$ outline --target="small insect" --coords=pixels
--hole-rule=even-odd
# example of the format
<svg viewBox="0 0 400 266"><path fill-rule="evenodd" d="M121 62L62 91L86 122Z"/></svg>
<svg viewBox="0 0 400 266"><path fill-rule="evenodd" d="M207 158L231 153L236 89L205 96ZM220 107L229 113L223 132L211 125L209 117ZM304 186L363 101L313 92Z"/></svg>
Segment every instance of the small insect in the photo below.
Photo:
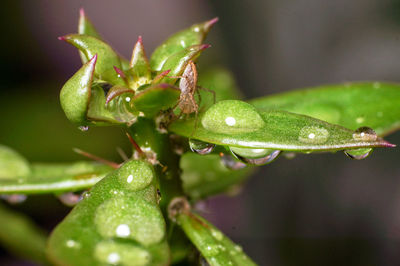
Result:
<svg viewBox="0 0 400 266"><path fill-rule="evenodd" d="M179 106L180 110L180 114L176 117L179 118L183 114L189 115L190 114L195 113L195 130L197 126L197 118L199 110L199 106L201 102L201 96L198 89L201 89L207 91L213 94L214 104L216 100L216 96L214 91L206 88L201 87L197 85L198 75L197 71L196 66L193 61L189 61L182 75L174 78L180 78L179 85L180 92L180 96L179 100L177 104L173 109ZM198 99L198 103L196 102L195 97L195 93L197 93Z"/></svg>

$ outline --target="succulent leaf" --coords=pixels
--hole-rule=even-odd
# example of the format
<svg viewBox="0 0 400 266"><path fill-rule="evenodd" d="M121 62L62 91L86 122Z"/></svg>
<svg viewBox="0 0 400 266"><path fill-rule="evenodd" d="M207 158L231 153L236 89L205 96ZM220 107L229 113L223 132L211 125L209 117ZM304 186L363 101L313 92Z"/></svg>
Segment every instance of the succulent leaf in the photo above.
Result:
<svg viewBox="0 0 400 266"><path fill-rule="evenodd" d="M218 18L215 18L208 21L202 22L204 23L195 24L190 27L175 34L170 37L158 47L156 48L151 57L150 62L151 69L158 71L167 69L163 67L168 58L174 54L193 45L198 45L202 44L212 26L218 21Z"/></svg>
<svg viewBox="0 0 400 266"><path fill-rule="evenodd" d="M129 70L127 71L129 78L129 87L135 89L136 89L145 84L149 84L151 81L151 71L149 63L144 49L142 39L140 35L139 38L133 49Z"/></svg>

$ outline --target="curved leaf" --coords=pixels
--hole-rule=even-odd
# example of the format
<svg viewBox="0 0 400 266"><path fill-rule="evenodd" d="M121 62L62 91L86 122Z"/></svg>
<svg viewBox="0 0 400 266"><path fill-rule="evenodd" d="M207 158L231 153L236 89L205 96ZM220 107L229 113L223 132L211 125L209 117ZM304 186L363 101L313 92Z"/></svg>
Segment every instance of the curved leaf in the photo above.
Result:
<svg viewBox="0 0 400 266"><path fill-rule="evenodd" d="M84 125L88 123L86 117L88 110L89 103L91 95L91 90L93 79L93 75L95 67L97 60L97 55L94 55L92 59L88 62L66 82L61 90L60 95L60 99L61 105L68 119L72 122L79 125Z"/></svg>
<svg viewBox="0 0 400 266"><path fill-rule="evenodd" d="M6 146L0 144L0 180L24 178L29 175L31 170L28 161L21 155L12 149Z"/></svg>
<svg viewBox="0 0 400 266"><path fill-rule="evenodd" d="M218 18L215 18L208 21L201 23L192 25L192 26L175 34L170 37L158 47L156 48L151 57L150 63L152 70L158 71L162 69L164 64L169 57L175 53L190 46L194 45L198 45L203 42L212 26L218 21Z"/></svg>
<svg viewBox="0 0 400 266"><path fill-rule="evenodd" d="M25 177L12 180L0 180L0 194L35 194L52 193L70 191L77 191L90 188L104 177L108 173L113 169L108 166L96 163L83 161L70 164L31 164L31 174Z"/></svg>
<svg viewBox="0 0 400 266"><path fill-rule="evenodd" d="M93 187L89 193L53 231L48 242L48 256L57 265L109 265L119 264L128 265L134 262L138 265L166 265L170 259L169 247L166 241L165 222L158 205L156 186L156 178L153 167L147 163L140 161L128 161L118 169L114 171Z"/></svg>
<svg viewBox="0 0 400 266"><path fill-rule="evenodd" d="M373 129L380 136L384 136L400 128L400 84L373 82L357 82L334 85L328 85L302 90L279 94L251 100L250 103L259 109L265 110L272 109L278 109L310 116L316 118L354 130L362 126L367 126Z"/></svg>
<svg viewBox="0 0 400 266"><path fill-rule="evenodd" d="M0 221L1 225L0 230L0 239L1 245L12 253L17 255L26 259L32 260L43 265L47 265L49 264L45 255L46 236L44 232L39 228L27 217L21 214L8 209L4 206L0 204Z"/></svg>
<svg viewBox="0 0 400 266"><path fill-rule="evenodd" d="M174 122L169 126L169 130L177 134L210 143L236 147L258 148L280 150L305 151L331 151L356 148L379 147L392 147L393 145L377 137L365 138L358 138L358 135L354 135L355 132L348 129L306 116L282 111L257 111L252 105L236 100L227 100L219 102L206 111L199 119L197 127L195 127L195 119L179 120Z"/></svg>
<svg viewBox="0 0 400 266"><path fill-rule="evenodd" d="M184 154L181 158L180 165L182 172L181 176L185 193L190 196L191 199L196 200L217 194L223 192L227 192L244 182L249 175L253 172L254 168L248 167L238 170L231 170L227 168L221 163L220 155L212 154L204 156L189 152Z"/></svg>
<svg viewBox="0 0 400 266"><path fill-rule="evenodd" d="M176 76L180 76L185 69L187 64L190 60L194 61L200 54L204 50L211 46L206 44L202 44L200 45L194 45L186 48L170 56L165 62L161 69L161 72L168 70L170 70L169 75L175 77L173 78L165 77L161 79L158 83L169 83L173 84L176 80Z"/></svg>
<svg viewBox="0 0 400 266"><path fill-rule="evenodd" d="M94 37L86 35L74 34L70 34L59 38L73 45L77 48L84 53L87 59L91 58L97 54L98 60L95 70L95 74L99 79L107 81L115 85L126 85L122 78L115 72L114 67L121 68L122 67L119 55L106 43Z"/></svg>
<svg viewBox="0 0 400 266"><path fill-rule="evenodd" d="M198 249L203 256L211 266L228 265L240 266L243 265L256 265L243 251L241 247L235 244L220 231L203 218L191 212L187 202L181 202L185 199L176 198L175 202L171 202L169 213L172 219L176 220L177 224L180 226L191 241Z"/></svg>
<svg viewBox="0 0 400 266"><path fill-rule="evenodd" d="M165 110L174 106L177 102L181 91L177 88L168 84L156 84L145 89L136 94L131 101L134 107L139 111L143 112L146 116L151 117L158 114L161 110Z"/></svg>

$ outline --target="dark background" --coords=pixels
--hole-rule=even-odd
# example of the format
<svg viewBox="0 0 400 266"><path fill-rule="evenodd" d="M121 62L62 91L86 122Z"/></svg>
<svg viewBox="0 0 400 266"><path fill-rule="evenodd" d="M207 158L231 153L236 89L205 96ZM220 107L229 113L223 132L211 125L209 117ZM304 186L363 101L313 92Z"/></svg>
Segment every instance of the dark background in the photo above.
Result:
<svg viewBox="0 0 400 266"><path fill-rule="evenodd" d="M221 19L206 40L214 46L204 53L198 65L203 69L213 65L224 65L233 72L246 99L303 87L357 80L400 81L400 0L294 0L224 1L186 0L118 1L100 0L82 1L28 0L23 1L2 1L0 11L1 40L0 45L0 143L11 146L32 161L71 161L83 158L72 152L72 147L78 147L111 160L118 160L117 146L128 150L129 144L120 130L111 128L92 128L83 134L68 122L59 106L58 95L61 86L80 66L79 56L74 48L57 40L58 36L76 31L79 9L83 7L104 38L128 58L138 35L142 35L148 54L169 35L194 23L217 16ZM290 161L282 157L272 164L261 168L249 181L239 196L233 198L220 196L205 202L206 216L234 240L260 265L400 265L400 148L375 150L370 157L362 161L352 161L342 153L332 154L300 155ZM69 211L52 196L34 196L15 208L30 214L34 220L49 230ZM29 265L1 251L0 265ZM396 132L386 139L400 145L400 134Z"/></svg>

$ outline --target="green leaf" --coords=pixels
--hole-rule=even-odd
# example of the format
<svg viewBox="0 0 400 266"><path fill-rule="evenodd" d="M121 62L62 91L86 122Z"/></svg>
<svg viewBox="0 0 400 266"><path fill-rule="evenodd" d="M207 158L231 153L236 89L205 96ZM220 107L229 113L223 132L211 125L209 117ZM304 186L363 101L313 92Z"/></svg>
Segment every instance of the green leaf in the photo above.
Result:
<svg viewBox="0 0 400 266"><path fill-rule="evenodd" d="M224 265L232 265L236 266L247 265L256 265L243 251L241 247L235 244L219 230L200 216L191 212L188 203L184 200L186 199L176 198L171 203L169 209L170 217L177 222L177 223L183 230L191 241L197 248L211 266Z"/></svg>
<svg viewBox="0 0 400 266"><path fill-rule="evenodd" d="M51 234L48 244L48 254L51 261L57 265L111 265L115 264L130 265L166 265L170 259L169 248L166 241L165 222L157 203L156 178L153 167L147 163L140 161L128 161L118 169L114 171L101 181L95 185L87 195L56 228Z"/></svg>
<svg viewBox="0 0 400 266"><path fill-rule="evenodd" d="M155 84L136 94L131 101L134 107L138 110L144 113L147 117L152 117L160 113L161 110L165 110L174 106L177 102L180 94L180 90L175 87L168 84Z"/></svg>
<svg viewBox="0 0 400 266"><path fill-rule="evenodd" d="M393 145L375 136L366 135L365 139L351 130L306 116L282 111L270 110L272 111L258 111L252 105L236 100L225 100L214 105L199 117L197 127L195 127L195 119L190 119L186 120L182 119L174 122L169 126L169 130L174 133L209 143L228 146L248 148L281 150L304 151L332 151L356 148L379 147L392 147Z"/></svg>
<svg viewBox="0 0 400 266"><path fill-rule="evenodd" d="M256 99L250 101L256 108L264 110L273 109L284 110L313 117L354 130L362 126L367 126L373 129L380 136L384 136L400 128L400 85L392 83L368 82L358 82L335 85L329 85L274 95Z"/></svg>
<svg viewBox="0 0 400 266"><path fill-rule="evenodd" d="M202 44L212 26L219 20L215 17L214 19L201 23L192 25L191 27L181 31L175 34L170 37L158 47L156 48L151 57L150 62L151 68L156 71L163 69L166 69L162 67L169 57L178 52L189 47L189 46Z"/></svg>
<svg viewBox="0 0 400 266"><path fill-rule="evenodd" d="M200 54L204 50L211 46L206 44L202 44L200 45L194 45L177 52L169 57L168 58L162 67L160 72L166 71L170 69L169 76L174 76L174 77L182 75L182 74L186 67L189 61L194 61ZM176 82L176 78L170 78L166 77L161 79L158 83L168 83L172 84Z"/></svg>
<svg viewBox="0 0 400 266"><path fill-rule="evenodd" d="M27 176L15 176L19 179L11 180L0 180L0 194L37 194L76 191L90 188L104 177L108 173L113 169L111 167L97 163L83 161L67 164L31 164L31 173Z"/></svg>
<svg viewBox="0 0 400 266"><path fill-rule="evenodd" d="M29 175L31 170L28 161L21 155L12 149L6 146L0 144L0 181L7 179L13 179L24 178Z"/></svg>
<svg viewBox="0 0 400 266"><path fill-rule="evenodd" d="M45 254L46 236L44 232L39 228L27 217L21 214L8 209L1 204L0 207L0 221L1 225L0 230L0 239L1 245L12 253L20 257L33 261L42 265L49 265Z"/></svg>
<svg viewBox="0 0 400 266"><path fill-rule="evenodd" d="M93 80L93 75L97 59L97 55L94 55L92 59L88 62L66 82L61 90L60 95L60 99L61 105L68 119L72 122L79 125L84 125L88 123L86 117L88 110L89 103L91 95L91 88Z"/></svg>
<svg viewBox="0 0 400 266"><path fill-rule="evenodd" d="M64 40L77 48L84 53L87 59L91 58L97 54L98 60L95 70L95 74L99 79L107 81L115 85L126 85L123 79L115 72L114 67L122 69L121 61L119 55L107 44L99 39L91 36L85 35L74 34L70 34L59 38L62 40Z"/></svg>
<svg viewBox="0 0 400 266"><path fill-rule="evenodd" d="M151 71L149 63L144 49L142 39L140 35L139 38L134 48L132 53L132 57L130 63L130 67L127 72L128 76L129 87L136 90L138 88L143 85L151 83Z"/></svg>
<svg viewBox="0 0 400 266"><path fill-rule="evenodd" d="M181 176L185 193L190 196L191 199L196 200L214 195L223 192L228 192L234 190L237 186L242 184L251 173L253 172L254 168L248 167L238 170L231 170L225 167L221 162L220 156L215 154L205 155L199 155L191 152L185 154L181 157L180 166L183 172Z"/></svg>

